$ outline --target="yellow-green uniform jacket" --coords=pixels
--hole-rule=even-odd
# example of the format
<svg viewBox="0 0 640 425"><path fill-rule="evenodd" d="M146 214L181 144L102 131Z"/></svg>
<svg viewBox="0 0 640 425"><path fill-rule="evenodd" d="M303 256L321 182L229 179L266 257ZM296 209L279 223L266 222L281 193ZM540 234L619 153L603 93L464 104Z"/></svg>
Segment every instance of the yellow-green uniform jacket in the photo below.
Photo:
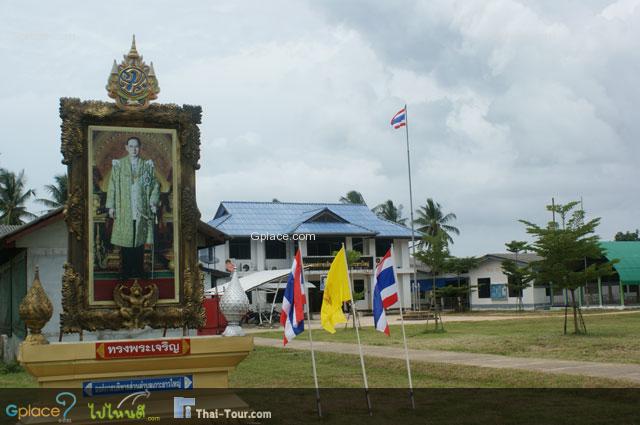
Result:
<svg viewBox="0 0 640 425"><path fill-rule="evenodd" d="M106 208L115 209L115 216L111 239L112 244L123 247L134 247L153 242L153 235L154 217L151 211L151 206L157 206L159 199L159 185L155 177L153 161L139 158L136 172L134 174L129 156L112 161L112 170L107 190ZM137 205L138 215L133 211L132 200L132 192L135 194L133 200ZM136 222L135 241L133 229L134 215Z"/></svg>

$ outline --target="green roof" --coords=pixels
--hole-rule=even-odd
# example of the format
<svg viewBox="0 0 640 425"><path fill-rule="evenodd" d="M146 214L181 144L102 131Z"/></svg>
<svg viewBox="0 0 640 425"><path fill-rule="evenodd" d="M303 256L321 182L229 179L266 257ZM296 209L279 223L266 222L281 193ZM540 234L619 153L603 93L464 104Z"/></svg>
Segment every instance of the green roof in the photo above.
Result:
<svg viewBox="0 0 640 425"><path fill-rule="evenodd" d="M609 242L599 242L604 251L607 259L611 260L616 258L620 260L614 267L618 274L623 284L640 285L640 242L636 241L613 241Z"/></svg>

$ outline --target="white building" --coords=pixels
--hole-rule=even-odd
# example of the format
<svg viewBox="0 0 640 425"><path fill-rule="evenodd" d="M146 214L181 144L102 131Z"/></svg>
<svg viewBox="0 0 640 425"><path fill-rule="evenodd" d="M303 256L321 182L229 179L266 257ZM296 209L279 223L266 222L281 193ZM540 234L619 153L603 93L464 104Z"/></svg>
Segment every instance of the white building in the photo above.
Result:
<svg viewBox="0 0 640 425"><path fill-rule="evenodd" d="M229 257L236 265L240 277L257 271L290 268L295 251L299 245L303 259L306 279L317 287L309 292L311 312L320 310L322 298L322 280L328 271L332 258L332 254L344 244L347 250L359 251L361 259L351 266L351 276L355 293L363 293L363 299L356 304L359 309L368 310L372 308L372 302L375 265L393 243L398 277L404 305L409 307L411 298L410 283L409 242L411 238L411 230L402 225L379 218L365 205L345 204L270 202L225 202L221 203L210 225L231 237L223 246L210 249L207 255L201 255L201 260L207 262L206 256L215 269L224 271L224 261ZM269 303L272 299L261 301Z"/></svg>
<svg viewBox="0 0 640 425"><path fill-rule="evenodd" d="M475 289L471 292L470 305L472 310L517 309L518 294L507 287L507 277L502 269L502 262L506 260L516 260L515 254L488 254L480 258L480 263L478 267L469 271L468 277L470 285ZM550 305L549 297L547 293L547 288L541 287L530 287L523 290L523 297L522 301L524 309L540 309ZM521 253L517 259L517 264L522 267L531 262L541 258L535 254Z"/></svg>
<svg viewBox="0 0 640 425"><path fill-rule="evenodd" d="M585 308L640 308L640 243L633 242L608 241L599 243L603 250L603 257L600 261L620 260L614 265L614 273L586 284L575 292L578 304ZM515 290L509 290L507 286L507 278L502 269L502 262L507 259L516 261L515 254L501 253L497 254L488 254L480 258L480 264L466 275L472 288L470 306L472 310L517 309L518 296ZM523 290L523 308L529 310L562 307L571 302L569 292L558 287L554 287L553 283L541 284L539 283ZM522 253L517 256L517 264L522 267L541 258L536 254Z"/></svg>

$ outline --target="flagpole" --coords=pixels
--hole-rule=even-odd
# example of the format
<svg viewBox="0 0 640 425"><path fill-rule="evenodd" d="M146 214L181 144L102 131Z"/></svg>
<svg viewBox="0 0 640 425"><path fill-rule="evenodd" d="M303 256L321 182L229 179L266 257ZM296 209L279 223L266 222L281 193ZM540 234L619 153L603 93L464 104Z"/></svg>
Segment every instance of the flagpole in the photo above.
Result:
<svg viewBox="0 0 640 425"><path fill-rule="evenodd" d="M304 267L302 258L302 254L300 253L300 263L302 273L303 281L303 287L305 291L305 303L306 311L308 319L308 333L309 337L310 347L312 362L312 366L314 382L316 391L316 401L318 412L318 416L322 418L322 412L317 372L315 355L313 345L311 319L309 303L309 291L306 282L306 278L304 274Z"/></svg>
<svg viewBox="0 0 640 425"><path fill-rule="evenodd" d="M365 366L362 348L359 333L359 328L356 324L354 327L356 331L357 342L358 346L363 377L365 393L369 414L372 417L372 406L370 398L369 391L368 383ZM347 269L348 285L349 289L351 302L350 302L352 313L355 319L357 313L355 305L353 298L353 293L351 285L351 281L350 272L348 264L348 260L345 247L343 242L342 246L345 257L345 262L347 265Z"/></svg>
<svg viewBox="0 0 640 425"><path fill-rule="evenodd" d="M412 254L414 262L413 272L415 293L415 298L417 310L420 310L420 295L417 277L417 265L415 255L415 239L414 214L412 184L411 171L410 150L408 128L408 111L406 103L405 106L405 127L407 151L408 178L409 184L410 208L411 234L412 250ZM411 266L411 259L409 262Z"/></svg>
<svg viewBox="0 0 640 425"><path fill-rule="evenodd" d="M402 332L406 360L407 374L408 372L409 393L412 407L415 411L415 400L412 379L410 363L405 330L405 326L403 316L403 294L399 293L400 309L399 308ZM393 244L391 244L391 254L394 259L394 265L393 270L395 281L399 282L396 272L395 267L395 254ZM400 289L400 285L398 285L398 289Z"/></svg>

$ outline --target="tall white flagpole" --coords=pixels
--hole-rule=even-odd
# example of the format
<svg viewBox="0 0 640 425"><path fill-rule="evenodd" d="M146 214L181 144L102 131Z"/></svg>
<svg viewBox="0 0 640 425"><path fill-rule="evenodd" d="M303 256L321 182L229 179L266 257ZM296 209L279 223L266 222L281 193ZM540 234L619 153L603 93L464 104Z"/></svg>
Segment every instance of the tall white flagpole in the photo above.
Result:
<svg viewBox="0 0 640 425"><path fill-rule="evenodd" d="M310 347L312 362L312 366L314 382L316 391L316 400L318 412L318 416L322 418L322 410L321 406L316 364L315 354L313 345L310 310L309 303L309 291L306 282L306 278L304 275L304 267L302 258L302 254L300 253L300 263L303 279L303 287L305 291L305 309L307 314L308 322L308 333L309 337Z"/></svg>
<svg viewBox="0 0 640 425"><path fill-rule="evenodd" d="M359 351L361 367L363 376L364 386L366 399L369 412L369 415L372 416L372 406L370 398L369 391L368 383L365 366L362 348L359 333L359 326L356 324L354 327L356 331L357 341ZM350 272L348 264L346 250L343 242L342 246L345 257L345 263L347 267L348 284L350 295L351 303L350 301L352 313L357 320L357 313L355 305L353 298L353 292L351 286L351 281Z"/></svg>
<svg viewBox="0 0 640 425"><path fill-rule="evenodd" d="M412 408L415 409L415 401L414 394L411 371L408 349L403 316L403 293L400 293L401 286L399 281L397 277L395 266L395 256L393 244L391 246L391 254L394 261L393 274L394 272L394 278L398 286L400 307L400 316L402 332L406 361L407 372L408 374L409 392Z"/></svg>
<svg viewBox="0 0 640 425"><path fill-rule="evenodd" d="M415 298L416 305L418 311L420 308L420 294L417 277L417 261L415 257L415 240L414 217L413 196L412 187L411 168L410 153L408 129L408 111L406 103L404 107L405 113L405 128L406 138L407 154L408 176L409 185L410 207L411 235L412 249L412 253L414 264L413 270Z"/></svg>

